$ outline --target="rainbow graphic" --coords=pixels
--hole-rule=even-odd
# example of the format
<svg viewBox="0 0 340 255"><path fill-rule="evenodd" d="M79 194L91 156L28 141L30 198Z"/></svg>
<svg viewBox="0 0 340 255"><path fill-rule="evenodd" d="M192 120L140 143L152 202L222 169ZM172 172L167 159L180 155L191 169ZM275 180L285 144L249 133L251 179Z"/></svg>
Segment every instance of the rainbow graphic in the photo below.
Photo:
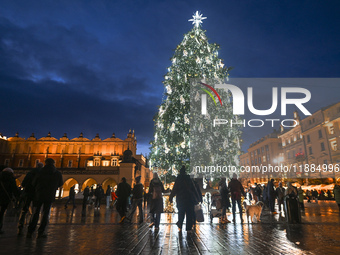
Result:
<svg viewBox="0 0 340 255"><path fill-rule="evenodd" d="M216 90L211 86L207 84L200 82L200 83L210 89L217 97L218 98L221 105L222 107L222 102L220 97ZM208 89L201 88L201 90L202 90L208 94L213 100L215 104L216 107L217 105L215 98L210 91L206 90Z"/></svg>

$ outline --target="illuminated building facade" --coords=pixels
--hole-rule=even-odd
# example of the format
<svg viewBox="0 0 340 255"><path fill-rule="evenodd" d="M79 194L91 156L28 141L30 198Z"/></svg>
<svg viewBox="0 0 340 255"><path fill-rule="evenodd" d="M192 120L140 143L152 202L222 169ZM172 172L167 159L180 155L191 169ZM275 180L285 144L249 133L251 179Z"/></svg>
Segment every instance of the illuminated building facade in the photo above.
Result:
<svg viewBox="0 0 340 255"><path fill-rule="evenodd" d="M102 184L105 191L108 185L115 187L120 181L122 177L126 178L128 183L132 184L135 177L140 175L142 183L148 186L150 174L147 164L146 159L143 155L136 155L137 141L134 132L129 131L125 140L116 138L114 134L109 138L102 140L98 134L91 140L84 137L82 132L78 138L69 139L66 134L59 139L52 137L50 133L45 137L38 139L33 134L27 139L21 137L17 134L13 137L8 138L4 136L0 135L0 165L10 166L17 175L21 175L17 180L20 185L26 173L33 168L40 162L44 162L46 158L53 158L56 162L56 167L63 173L64 184L63 188L59 194L66 197L71 186L76 185L76 190L82 190L87 186Z"/></svg>

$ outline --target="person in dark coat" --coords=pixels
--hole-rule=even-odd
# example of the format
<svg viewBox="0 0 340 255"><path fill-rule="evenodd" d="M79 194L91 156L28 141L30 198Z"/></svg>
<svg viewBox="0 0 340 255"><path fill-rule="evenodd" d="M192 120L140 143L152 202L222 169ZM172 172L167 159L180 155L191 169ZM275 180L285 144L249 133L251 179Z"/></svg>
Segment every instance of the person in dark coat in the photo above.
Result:
<svg viewBox="0 0 340 255"><path fill-rule="evenodd" d="M236 211L236 202L238 205L238 207L240 215L241 222L243 222L242 214L241 195L245 196L245 194L244 189L242 185L237 179L237 174L235 173L234 172L233 177L229 183L228 187L229 187L231 195L232 203L233 222L235 223L236 219L236 215L235 217Z"/></svg>
<svg viewBox="0 0 340 255"><path fill-rule="evenodd" d="M1 172L0 173L0 222L0 234L2 234L5 232L2 230L4 218L4 215L10 203L14 198L13 195L17 197L19 196L19 192L16 185L14 174L13 170L10 168L6 168Z"/></svg>
<svg viewBox="0 0 340 255"><path fill-rule="evenodd" d="M90 194L90 190L88 186L87 185L83 192L83 198L82 209L83 215L86 211L86 207Z"/></svg>
<svg viewBox="0 0 340 255"><path fill-rule="evenodd" d="M155 230L158 230L159 228L161 214L163 211L163 198L162 193L164 193L165 192L163 184L159 178L157 173L155 171L153 174L153 178L150 183L149 189L150 199L150 209L149 213L151 214L151 223L149 226L150 228L154 226L155 226Z"/></svg>
<svg viewBox="0 0 340 255"><path fill-rule="evenodd" d="M128 199L131 193L131 186L126 182L126 178L124 176L121 181L118 185L116 193L117 197L118 197L116 206L117 210L120 215L121 219L119 223L123 223L124 219L125 221L127 208Z"/></svg>
<svg viewBox="0 0 340 255"><path fill-rule="evenodd" d="M219 191L221 196L222 214L221 219L221 223L227 223L231 222L227 219L226 212L229 207L230 207L229 192L229 191L226 184L226 178L221 178L220 182L219 183Z"/></svg>
<svg viewBox="0 0 340 255"><path fill-rule="evenodd" d="M65 209L66 209L69 202L72 201L74 209L76 207L75 202L75 194L76 196L75 190L75 186L72 186L70 189L69 193L69 197L65 205Z"/></svg>
<svg viewBox="0 0 340 255"><path fill-rule="evenodd" d="M127 215L126 219L131 222L133 216L138 206L139 214L139 223L142 223L143 221L143 196L144 186L140 183L141 177L142 176L139 176L135 178L136 183L132 191L132 206L128 216Z"/></svg>
<svg viewBox="0 0 340 255"><path fill-rule="evenodd" d="M269 207L271 211L272 214L277 214L277 212L275 210L275 204L276 192L274 184L274 179L270 179L272 180L268 181L267 190L268 199Z"/></svg>
<svg viewBox="0 0 340 255"><path fill-rule="evenodd" d="M198 203L202 203L203 202L203 198L201 190L198 183L195 179L192 179L193 182L196 189L198 201ZM194 214L193 225L195 229L196 226L196 214L194 210Z"/></svg>
<svg viewBox="0 0 340 255"><path fill-rule="evenodd" d="M286 188L282 187L282 182L279 182L279 185L276 190L277 200L278 205L279 209L279 212L281 212L281 204L284 211L284 203L285 189Z"/></svg>
<svg viewBox="0 0 340 255"><path fill-rule="evenodd" d="M29 173L27 173L22 183L22 185L24 188L24 194L23 192L24 199L24 203L19 220L18 225L18 235L22 235L22 230L24 226L26 215L29 210L29 208L34 199L35 191L35 189L33 185L33 181L34 179L41 170L43 167L43 163L39 162L36 168L32 169Z"/></svg>
<svg viewBox="0 0 340 255"><path fill-rule="evenodd" d="M33 186L35 187L35 196L33 206L33 213L28 227L27 238L31 238L32 234L35 230L39 219L40 211L41 207L43 207L42 214L43 214L38 232L38 238L47 237L45 230L49 220L50 211L53 201L55 200L56 190L63 185L62 175L56 168L54 159L50 158L46 158L45 165L37 175L33 182Z"/></svg>
<svg viewBox="0 0 340 255"><path fill-rule="evenodd" d="M100 209L100 205L101 201L104 196L104 191L102 187L103 186L99 184L95 190L94 192L95 198L95 208Z"/></svg>
<svg viewBox="0 0 340 255"><path fill-rule="evenodd" d="M192 231L192 226L194 214L194 207L198 202L199 200L196 189L193 182L190 178L186 173L185 165L181 167L180 172L175 181L175 183L171 192L169 200L171 204L174 196L176 196L176 200L178 211L178 221L176 224L180 232L182 229L184 218L186 215L186 231Z"/></svg>

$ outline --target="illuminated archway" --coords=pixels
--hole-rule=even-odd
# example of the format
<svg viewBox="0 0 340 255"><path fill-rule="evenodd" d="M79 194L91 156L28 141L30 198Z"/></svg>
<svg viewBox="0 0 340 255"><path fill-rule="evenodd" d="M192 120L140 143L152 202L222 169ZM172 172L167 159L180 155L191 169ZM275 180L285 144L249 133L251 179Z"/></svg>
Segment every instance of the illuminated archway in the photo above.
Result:
<svg viewBox="0 0 340 255"><path fill-rule="evenodd" d="M102 184L102 186L105 192L106 190L108 185L111 185L109 186L115 188L116 185L117 187L117 183L114 179L110 178L107 178L109 179L105 179Z"/></svg>
<svg viewBox="0 0 340 255"><path fill-rule="evenodd" d="M74 178L70 178L66 180L63 185L62 190L62 197L66 197L69 196L69 192L71 187L74 186L75 186L75 190L77 194L79 191L79 184Z"/></svg>
<svg viewBox="0 0 340 255"><path fill-rule="evenodd" d="M81 190L83 191L86 187L86 186L91 187L92 185L95 186L94 188L96 188L97 184L97 181L92 178L87 178L89 179L85 180L82 186Z"/></svg>

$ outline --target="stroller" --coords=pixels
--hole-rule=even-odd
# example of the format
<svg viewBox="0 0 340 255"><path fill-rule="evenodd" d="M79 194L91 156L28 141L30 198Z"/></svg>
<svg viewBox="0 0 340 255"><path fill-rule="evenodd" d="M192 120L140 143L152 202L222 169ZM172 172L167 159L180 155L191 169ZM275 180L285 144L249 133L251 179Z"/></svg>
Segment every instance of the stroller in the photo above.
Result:
<svg viewBox="0 0 340 255"><path fill-rule="evenodd" d="M214 217L221 217L222 215L222 200L221 196L219 192L216 192L211 195L210 218L210 222L212 223Z"/></svg>

